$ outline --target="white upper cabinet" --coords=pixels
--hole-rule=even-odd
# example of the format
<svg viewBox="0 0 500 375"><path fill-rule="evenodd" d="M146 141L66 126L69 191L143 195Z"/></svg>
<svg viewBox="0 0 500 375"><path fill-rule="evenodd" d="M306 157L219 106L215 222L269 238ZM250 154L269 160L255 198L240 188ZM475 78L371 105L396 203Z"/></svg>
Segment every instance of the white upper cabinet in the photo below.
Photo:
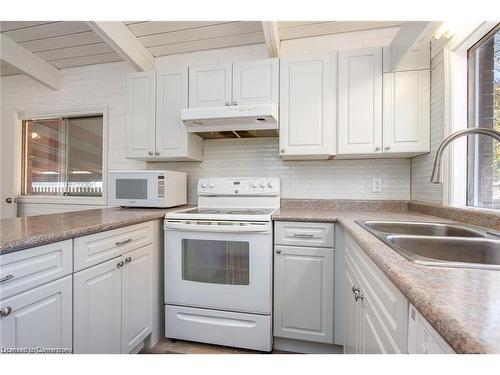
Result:
<svg viewBox="0 0 500 375"><path fill-rule="evenodd" d="M202 139L196 135L188 133L180 120L180 109L187 107L188 84L187 67L183 68L168 69L152 72L144 72L129 74L128 81L127 126L127 141L126 158L150 161L183 161L202 160Z"/></svg>
<svg viewBox="0 0 500 375"><path fill-rule="evenodd" d="M338 144L337 155L373 155L382 154L382 48L369 48L358 50L339 52L338 83Z"/></svg>
<svg viewBox="0 0 500 375"><path fill-rule="evenodd" d="M170 160L182 160L183 158L197 160L202 160L201 149L201 138L194 134L188 133L180 118L180 109L188 107L188 67L159 70L157 71L156 118L156 156L160 158L167 158Z"/></svg>
<svg viewBox="0 0 500 375"><path fill-rule="evenodd" d="M233 64L233 82L232 105L252 105L259 104L278 103L279 64L278 59L266 59L264 60L237 62Z"/></svg>
<svg viewBox="0 0 500 375"><path fill-rule="evenodd" d="M145 158L154 156L155 148L155 96L156 88L155 71L150 72L145 72L133 73L128 76L128 98L126 127L127 145L126 154L128 158Z"/></svg>
<svg viewBox="0 0 500 375"><path fill-rule="evenodd" d="M221 64L197 66L193 66L189 68L189 108L220 106L231 105L232 71L232 63Z"/></svg>
<svg viewBox="0 0 500 375"><path fill-rule="evenodd" d="M383 82L384 86L383 117L383 154L394 154L394 156L413 156L430 151L430 70L414 70L412 71L400 71L393 73L384 73Z"/></svg>
<svg viewBox="0 0 500 375"><path fill-rule="evenodd" d="M304 57L280 59L280 156L285 159L326 159L335 153L336 103L336 85L337 55L335 53Z"/></svg>

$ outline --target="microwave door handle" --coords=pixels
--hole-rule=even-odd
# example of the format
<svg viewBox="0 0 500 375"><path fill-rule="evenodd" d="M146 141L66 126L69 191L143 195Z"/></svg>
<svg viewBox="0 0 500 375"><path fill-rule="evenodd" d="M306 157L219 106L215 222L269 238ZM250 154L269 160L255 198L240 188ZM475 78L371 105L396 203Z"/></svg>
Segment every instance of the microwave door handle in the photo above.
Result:
<svg viewBox="0 0 500 375"><path fill-rule="evenodd" d="M266 232L270 229L268 225L257 226L251 225L236 226L230 225L212 225L194 224L190 224L174 222L166 222L166 229L173 229L189 231L205 232L228 233L249 233Z"/></svg>

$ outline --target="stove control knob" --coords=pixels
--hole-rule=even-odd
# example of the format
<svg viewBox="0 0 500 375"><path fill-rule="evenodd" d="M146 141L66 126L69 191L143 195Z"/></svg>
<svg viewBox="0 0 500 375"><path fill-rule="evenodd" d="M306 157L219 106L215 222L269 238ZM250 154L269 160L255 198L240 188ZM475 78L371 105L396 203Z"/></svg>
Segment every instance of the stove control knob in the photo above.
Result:
<svg viewBox="0 0 500 375"><path fill-rule="evenodd" d="M210 189L212 189L216 186L215 185L214 183L210 183L209 185Z"/></svg>
<svg viewBox="0 0 500 375"><path fill-rule="evenodd" d="M257 188L258 187L258 183L257 182L253 182L252 184L252 188Z"/></svg>
<svg viewBox="0 0 500 375"><path fill-rule="evenodd" d="M266 183L265 182L261 182L260 186L261 188L265 188L266 187Z"/></svg>
<svg viewBox="0 0 500 375"><path fill-rule="evenodd" d="M269 181L267 185L268 187L269 188L273 188L273 184L270 182Z"/></svg>
<svg viewBox="0 0 500 375"><path fill-rule="evenodd" d="M201 186L203 189L207 188L207 183L202 183Z"/></svg>

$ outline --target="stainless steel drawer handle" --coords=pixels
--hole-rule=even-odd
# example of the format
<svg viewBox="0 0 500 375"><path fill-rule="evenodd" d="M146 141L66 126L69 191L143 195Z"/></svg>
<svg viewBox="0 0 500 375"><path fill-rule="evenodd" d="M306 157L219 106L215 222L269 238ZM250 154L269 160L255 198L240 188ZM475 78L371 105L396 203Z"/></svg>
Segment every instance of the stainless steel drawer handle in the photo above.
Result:
<svg viewBox="0 0 500 375"><path fill-rule="evenodd" d="M120 246L128 243L132 241L133 240L129 238L129 239L123 241L119 241L115 243L116 246Z"/></svg>
<svg viewBox="0 0 500 375"><path fill-rule="evenodd" d="M360 293L355 293L354 297L356 302L359 300L363 300L364 298L362 294Z"/></svg>
<svg viewBox="0 0 500 375"><path fill-rule="evenodd" d="M296 233L294 233L294 237L301 238L313 238L313 234Z"/></svg>
<svg viewBox="0 0 500 375"><path fill-rule="evenodd" d="M0 316L5 317L9 315L10 315L10 314L12 310L13 309L9 306L7 306L0 309Z"/></svg>
<svg viewBox="0 0 500 375"><path fill-rule="evenodd" d="M130 263L132 259L130 258L132 257L127 257L124 262L126 263L124 264L126 264Z"/></svg>
<svg viewBox="0 0 500 375"><path fill-rule="evenodd" d="M353 284L352 288L352 292L354 293L358 293L360 292L360 288L356 288Z"/></svg>
<svg viewBox="0 0 500 375"><path fill-rule="evenodd" d="M1 278L0 281L0 283L2 283L10 280L14 278L14 275L10 274L6 276Z"/></svg>
<svg viewBox="0 0 500 375"><path fill-rule="evenodd" d="M124 261L121 261L117 263L117 268L120 268L124 266Z"/></svg>

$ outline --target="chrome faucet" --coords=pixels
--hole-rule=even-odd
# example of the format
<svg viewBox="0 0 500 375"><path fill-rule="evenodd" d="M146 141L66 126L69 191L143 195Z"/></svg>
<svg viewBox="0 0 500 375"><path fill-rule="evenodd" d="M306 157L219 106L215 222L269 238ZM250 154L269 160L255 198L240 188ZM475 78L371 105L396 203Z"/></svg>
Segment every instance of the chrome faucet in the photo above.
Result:
<svg viewBox="0 0 500 375"><path fill-rule="evenodd" d="M443 153L449 144L450 144L455 140L463 136L475 134L487 135L495 139L500 142L500 132L489 128L479 127L475 127L473 128L469 128L455 132L450 135L442 141L437 150L436 154L431 178L430 182L437 184L443 182L443 178L441 168L441 161Z"/></svg>

